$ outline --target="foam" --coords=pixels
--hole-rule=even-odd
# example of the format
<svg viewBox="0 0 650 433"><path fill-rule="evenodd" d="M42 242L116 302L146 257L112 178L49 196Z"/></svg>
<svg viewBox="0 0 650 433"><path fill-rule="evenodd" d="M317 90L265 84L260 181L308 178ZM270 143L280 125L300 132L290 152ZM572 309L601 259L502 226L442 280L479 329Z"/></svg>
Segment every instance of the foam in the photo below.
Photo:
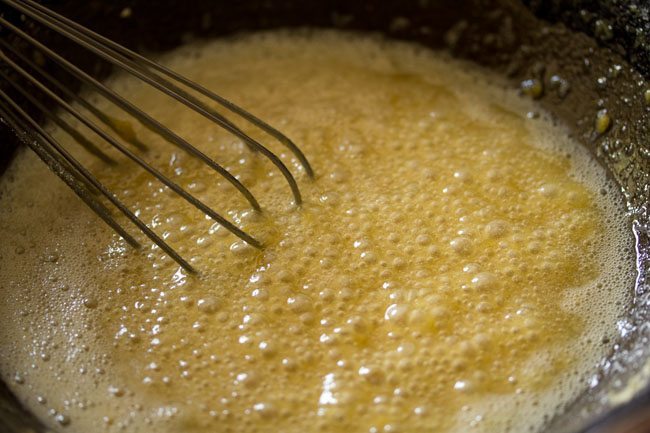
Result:
<svg viewBox="0 0 650 433"><path fill-rule="evenodd" d="M78 432L95 431L448 431L539 431L546 420L586 388L588 377L611 348L618 319L631 295L633 256L627 218L615 185L591 156L571 139L567 130L488 73L412 45L371 37L330 32L265 33L185 46L160 61L204 83L274 124L299 143L317 169L317 181L309 182L295 159L274 146L298 177L306 202L299 212L291 207L288 188L274 168L248 153L243 145L172 103L164 103L136 80L115 76L108 83L219 159L258 195L267 217L255 217L231 188L193 161L135 124L134 131L157 151L149 156L180 183L270 245L265 253L255 253L141 174L123 167L113 173L76 151L144 219L204 273L201 277L187 277L158 249L145 242L143 252L134 252L93 217L29 152L21 152L0 182L0 211L1 315L8 320L0 332L0 372L23 402L50 426ZM512 377L492 361L476 361L500 352L512 365ZM52 129L61 140L69 140L62 131ZM112 109L97 97L98 107Z"/></svg>

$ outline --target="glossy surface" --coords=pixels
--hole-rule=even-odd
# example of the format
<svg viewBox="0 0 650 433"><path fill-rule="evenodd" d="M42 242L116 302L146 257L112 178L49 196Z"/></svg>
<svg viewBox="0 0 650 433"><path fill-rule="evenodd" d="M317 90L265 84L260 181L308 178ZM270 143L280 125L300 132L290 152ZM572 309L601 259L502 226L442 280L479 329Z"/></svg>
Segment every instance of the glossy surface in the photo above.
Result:
<svg viewBox="0 0 650 433"><path fill-rule="evenodd" d="M139 140L152 147L147 157L186 188L268 245L262 253L246 246L127 162L111 169L95 164L100 177L203 273L188 277L158 249L132 252L25 153L13 167L14 181L2 183L9 205L1 211L2 249L3 285L8 295L0 299L0 313L13 319L0 333L0 367L19 395L43 417L72 431L306 431L392 432L397 431L521 431L539 428L547 417L584 387L589 372L606 352L624 301L630 261L624 217L609 200L615 190L600 169L550 121L533 115L534 106L503 90L469 66L405 45L330 33L315 36L275 34L188 47L163 59L175 69L229 97L282 130L302 147L318 173L315 182L305 177L296 161L284 156L299 180L306 203L299 209L292 206L290 191L275 168L230 136L136 81L114 79L114 87L232 170L257 196L266 213L256 216L232 188L198 162L172 148L140 126L133 125Z"/></svg>

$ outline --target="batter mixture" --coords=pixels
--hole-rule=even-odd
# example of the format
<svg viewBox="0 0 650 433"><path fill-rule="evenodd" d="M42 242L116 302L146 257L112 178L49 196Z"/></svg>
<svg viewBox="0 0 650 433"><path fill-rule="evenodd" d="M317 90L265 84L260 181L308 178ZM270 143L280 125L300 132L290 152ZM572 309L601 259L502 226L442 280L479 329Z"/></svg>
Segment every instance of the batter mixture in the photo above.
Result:
<svg viewBox="0 0 650 433"><path fill-rule="evenodd" d="M235 189L206 166L171 145L96 95L91 97L98 107L120 120L150 149L145 158L188 190L267 245L263 252L246 245L84 129L80 129L119 163L112 168L89 155L65 132L53 128L54 135L92 168L98 177L201 272L189 275L125 221L144 246L136 251L114 234L28 151L22 151L1 181L0 238L0 372L23 403L55 430L70 432L302 433L321 432L537 432L545 421L585 389L598 361L608 354L632 284L632 244L616 189L592 158L529 101L514 94L487 73L416 46L364 36L330 32L274 32L191 44L161 58L163 63L241 105L290 136L307 155L317 174L313 182L285 148L241 121L240 126L278 153L297 177L305 202L299 209L279 171L264 158L206 120L135 79L116 75L109 85L229 169L256 195L265 213L257 215Z"/></svg>

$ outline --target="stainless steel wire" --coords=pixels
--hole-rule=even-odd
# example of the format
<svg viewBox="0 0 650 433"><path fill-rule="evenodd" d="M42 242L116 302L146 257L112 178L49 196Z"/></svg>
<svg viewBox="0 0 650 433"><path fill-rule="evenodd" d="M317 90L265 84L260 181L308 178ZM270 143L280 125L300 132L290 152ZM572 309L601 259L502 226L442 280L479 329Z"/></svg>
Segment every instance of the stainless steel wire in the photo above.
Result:
<svg viewBox="0 0 650 433"><path fill-rule="evenodd" d="M23 109L7 92L0 90L0 117L37 155L58 176L103 220L131 245L138 248L139 244L116 220L98 197L102 196L133 223L137 228L181 266L191 272L197 271L109 190L62 145L38 123L30 112L37 111L69 133L90 152L107 164L115 164L114 160L66 121L60 113L66 112L175 193L241 239L255 248L263 248L261 242L235 225L159 171L121 141L127 142L141 152L147 149L146 143L141 142L116 119L107 115L51 75L5 39L0 39L0 76L26 101L31 104L32 110ZM295 203L300 206L302 199L296 179L282 160L267 147L247 134L224 115L207 105L189 92L193 91L215 102L231 113L243 119L282 144L295 156L309 177L313 177L313 171L303 152L286 136L262 120L199 84L120 45L31 0L0 0L21 13L26 17L88 50L103 60L143 81L201 115L238 138L252 150L269 159L283 175L291 189ZM200 160L220 175L236 188L256 211L261 212L261 207L251 192L234 176L216 161L92 76L5 18L0 15L0 29L10 32L50 59L84 85L96 91L125 112L172 144ZM74 101L112 130L121 140L108 133L68 101ZM51 109L32 93L35 88L46 100L54 103L58 110Z"/></svg>

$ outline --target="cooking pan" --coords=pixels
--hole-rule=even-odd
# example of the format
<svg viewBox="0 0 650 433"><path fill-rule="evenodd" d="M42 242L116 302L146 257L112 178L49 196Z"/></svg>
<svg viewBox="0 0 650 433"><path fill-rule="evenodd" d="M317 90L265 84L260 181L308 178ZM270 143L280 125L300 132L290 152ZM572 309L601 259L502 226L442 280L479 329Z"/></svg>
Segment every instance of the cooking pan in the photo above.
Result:
<svg viewBox="0 0 650 433"><path fill-rule="evenodd" d="M412 0L390 1L245 0L235 1L209 0L177 1L113 0L109 2L96 1L47 1L47 6L129 47L145 53L161 52L198 37L212 37L248 31L281 27L326 27L357 31L379 32L393 38L411 40L436 49L443 49L503 74L516 86L527 80L536 79L544 86L538 100L554 117L568 126L577 141L588 147L618 184L630 217L630 230L635 240L637 274L630 277L630 286L617 288L635 293L625 315L618 323L619 337L610 343L612 352L596 369L596 373L585 387L584 393L547 422L544 431L559 433L650 432L650 283L648 279L650 232L648 207L650 202L650 85L650 10L650 2L642 0L615 1L557 0ZM0 3L0 13L89 71L105 77L111 69L68 43L23 19L14 11ZM0 432L8 433L45 431L37 419L19 405L4 383L0 381ZM0 177L19 144L5 124L0 124ZM594 121L605 109L611 121L607 131L598 131ZM0 30L0 36L20 46L8 33ZM11 380L4 372L0 372L3 381Z"/></svg>

